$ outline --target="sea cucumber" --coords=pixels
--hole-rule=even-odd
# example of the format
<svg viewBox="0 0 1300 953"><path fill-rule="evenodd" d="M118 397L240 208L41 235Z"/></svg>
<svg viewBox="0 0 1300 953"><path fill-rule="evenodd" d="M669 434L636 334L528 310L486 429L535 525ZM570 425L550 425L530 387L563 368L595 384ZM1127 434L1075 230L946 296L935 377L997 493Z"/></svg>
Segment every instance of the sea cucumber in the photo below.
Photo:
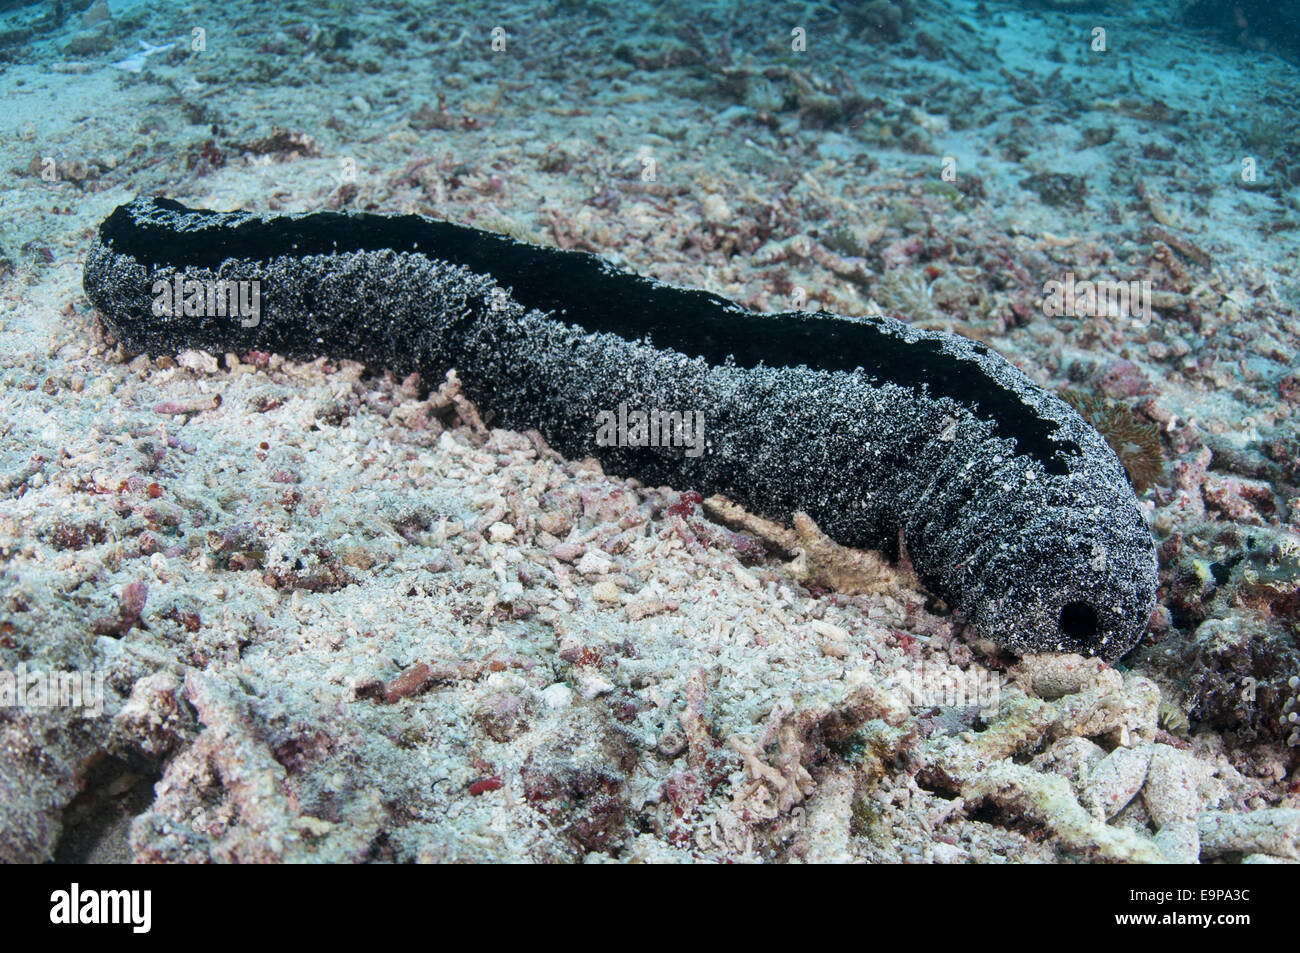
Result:
<svg viewBox="0 0 1300 953"><path fill-rule="evenodd" d="M185 349L278 351L295 358L328 354L436 379L455 367L468 394L504 428L536 429L566 457L596 456L609 472L730 498L775 519L803 510L840 544L900 554L900 540L920 580L985 636L1017 652L1070 651L1117 659L1140 640L1154 605L1157 582L1154 540L1121 464L1101 436L1070 407L981 343L880 317L853 318L823 313L758 314L711 293L679 289L616 268L600 256L541 247L424 216L335 213L272 216L195 210L165 199L136 199L104 220L86 261L84 287L89 300L126 347L156 354ZM708 451L691 456L682 446L607 445L597 439L597 416L625 405L634 409L693 411L707 423ZM184 280L257 282L261 298L257 320L153 312L159 282L171 283L179 273Z"/></svg>

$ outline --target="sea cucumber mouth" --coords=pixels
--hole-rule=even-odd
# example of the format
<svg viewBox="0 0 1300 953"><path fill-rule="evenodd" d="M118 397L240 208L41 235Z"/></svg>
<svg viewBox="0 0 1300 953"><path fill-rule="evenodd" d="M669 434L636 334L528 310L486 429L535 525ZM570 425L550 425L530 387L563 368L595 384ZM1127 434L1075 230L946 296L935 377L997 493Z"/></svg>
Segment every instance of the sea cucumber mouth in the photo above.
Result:
<svg viewBox="0 0 1300 953"><path fill-rule="evenodd" d="M1148 617L1144 607L1151 599L1138 578L1129 583L1113 578L1064 587L1053 599L1047 599L1039 623L1043 630L1042 642L1055 643L1051 648L1030 648L1029 651L1047 651L1070 652L1086 656L1097 656L1112 662L1128 652L1142 638Z"/></svg>
<svg viewBox="0 0 1300 953"><path fill-rule="evenodd" d="M1017 653L1063 652L1098 657L1112 663L1128 652L1141 638L1145 628L1152 593L1141 577L1140 567L1114 566L1102 574L1082 566L1067 568L1063 579L1059 565L1053 569L1034 557L1022 557L1015 563L998 567L992 577L1004 580L996 589L986 589L984 598L971 606L967 618L975 627Z"/></svg>
<svg viewBox="0 0 1300 953"><path fill-rule="evenodd" d="M1100 621L1096 609L1088 602L1081 600L1075 600L1064 605L1059 614L1059 627L1062 638L1067 641L1085 647L1092 643L1098 633Z"/></svg>

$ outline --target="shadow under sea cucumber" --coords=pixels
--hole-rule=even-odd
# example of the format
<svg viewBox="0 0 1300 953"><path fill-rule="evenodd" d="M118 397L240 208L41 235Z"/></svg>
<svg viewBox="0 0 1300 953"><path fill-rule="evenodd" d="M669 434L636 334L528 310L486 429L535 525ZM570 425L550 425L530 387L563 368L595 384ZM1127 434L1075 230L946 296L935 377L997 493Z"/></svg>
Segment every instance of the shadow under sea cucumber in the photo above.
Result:
<svg viewBox="0 0 1300 953"><path fill-rule="evenodd" d="M86 261L84 287L90 301L126 346L156 354L201 347L217 353L255 349L304 358L327 354L436 379L455 367L469 396L513 430L535 428L566 457L596 456L610 472L731 498L774 519L804 510L838 543L897 555L901 534L917 576L987 637L1020 652L1073 651L1116 659L1140 640L1154 604L1157 583L1154 541L1123 468L1105 441L1075 410L978 342L880 317L852 318L823 313L756 314L713 294L676 288L620 270L598 256L534 246L505 236L420 216L336 213L272 216L194 210L165 199L137 199L106 218ZM707 420L708 451L692 456L680 446L609 445L597 439L597 415L621 406L695 412ZM261 292L258 320L154 312L158 289L179 276L184 280L256 282Z"/></svg>

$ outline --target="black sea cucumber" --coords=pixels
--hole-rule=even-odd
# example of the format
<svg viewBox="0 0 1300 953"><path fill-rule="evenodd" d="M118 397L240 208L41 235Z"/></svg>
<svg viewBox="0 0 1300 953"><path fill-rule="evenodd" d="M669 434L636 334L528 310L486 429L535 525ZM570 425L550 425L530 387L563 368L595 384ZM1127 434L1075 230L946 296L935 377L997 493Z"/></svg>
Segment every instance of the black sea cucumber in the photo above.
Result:
<svg viewBox="0 0 1300 953"><path fill-rule="evenodd" d="M919 578L987 636L1017 651L1077 651L1116 659L1139 641L1154 603L1157 579L1153 539L1117 456L1077 412L981 344L950 334L922 331L885 317L850 318L824 313L755 314L713 294L677 289L619 270L597 256L554 250L422 216L331 213L267 217L189 209L169 200L136 200L105 219L85 265L86 296L126 346L151 352L273 350L297 357L329 354L435 378L456 367L468 394L507 428L536 428L567 457L596 456L608 470L647 482L723 494L777 519L802 509L840 543L897 554L900 533ZM603 446L597 442L597 415L622 405L641 410L695 411L707 422L708 451L693 456L680 446ZM259 282L258 320L154 314L155 285L181 274L186 280Z"/></svg>

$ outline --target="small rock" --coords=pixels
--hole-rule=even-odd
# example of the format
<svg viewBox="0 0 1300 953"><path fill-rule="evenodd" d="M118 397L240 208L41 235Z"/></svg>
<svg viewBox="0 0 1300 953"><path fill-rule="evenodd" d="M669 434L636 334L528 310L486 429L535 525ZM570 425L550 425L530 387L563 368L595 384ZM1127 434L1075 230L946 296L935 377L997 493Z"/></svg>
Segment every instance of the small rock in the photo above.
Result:
<svg viewBox="0 0 1300 953"><path fill-rule="evenodd" d="M526 698L520 695L508 692L491 692L482 699L474 713L475 719L489 737L498 742L506 742L512 740L528 730L530 726L529 710Z"/></svg>
<svg viewBox="0 0 1300 953"><path fill-rule="evenodd" d="M568 707L572 704L574 693L570 687L562 683L554 683L541 691L540 695L543 702L550 709L560 709Z"/></svg>
<svg viewBox="0 0 1300 953"><path fill-rule="evenodd" d="M1249 854L1265 854L1276 857L1300 860L1300 809L1280 808L1264 808L1248 813L1238 814L1216 811L1206 811L1197 819L1203 855L1210 858L1236 853Z"/></svg>
<svg viewBox="0 0 1300 953"><path fill-rule="evenodd" d="M94 30L89 30L78 33L72 37L65 48L65 52L79 56L88 56L106 53L114 47L114 39L104 28Z"/></svg>
<svg viewBox="0 0 1300 953"><path fill-rule="evenodd" d="M1097 764L1088 781L1087 790L1090 796L1103 811L1107 820L1116 816L1133 798L1143 786L1151 759L1151 746L1143 745L1135 748L1117 748Z"/></svg>
<svg viewBox="0 0 1300 953"><path fill-rule="evenodd" d="M660 736L657 743L657 750L662 754L671 758L675 757L686 749L686 738L682 732L674 728L667 728Z"/></svg>
<svg viewBox="0 0 1300 953"><path fill-rule="evenodd" d="M1196 784L1197 763L1194 758L1185 752L1164 744L1152 745L1152 753L1143 791L1144 801L1153 820L1160 829L1174 822L1194 820L1202 807Z"/></svg>
<svg viewBox="0 0 1300 953"><path fill-rule="evenodd" d="M1046 700L1053 700L1089 689L1103 687L1111 689L1118 688L1122 683L1121 676L1099 659L1067 653L1043 653L1025 656L1021 663L1021 670L1027 677L1032 693Z"/></svg>
<svg viewBox="0 0 1300 953"><path fill-rule="evenodd" d="M107 0L96 0L90 6L82 15L82 21L85 26L93 26L111 19L111 11Z"/></svg>
<svg viewBox="0 0 1300 953"><path fill-rule="evenodd" d="M497 543L507 542L513 540L516 534L514 526L510 524L502 522L496 522L489 527L487 533L490 542Z"/></svg>
<svg viewBox="0 0 1300 953"><path fill-rule="evenodd" d="M200 374L215 374L218 369L217 359L213 355L201 350L187 350L181 352L177 357L177 362L180 366Z"/></svg>
<svg viewBox="0 0 1300 953"><path fill-rule="evenodd" d="M335 826L332 822L309 815L302 815L295 819L294 827L310 837L320 838L326 836Z"/></svg>
<svg viewBox="0 0 1300 953"><path fill-rule="evenodd" d="M676 611L679 607L677 603L655 599L650 599L628 604L625 608L628 621L639 621L645 618L663 613Z"/></svg>
<svg viewBox="0 0 1300 953"><path fill-rule="evenodd" d="M598 602L609 604L615 604L619 602L620 598L620 593L618 588L612 581L606 580L595 584L592 590L593 598Z"/></svg>
<svg viewBox="0 0 1300 953"><path fill-rule="evenodd" d="M579 561L576 568L581 573L587 575L599 575L607 573L613 568L613 560L606 554L598 550L592 550L585 553Z"/></svg>
<svg viewBox="0 0 1300 953"><path fill-rule="evenodd" d="M844 642L850 641L850 633L841 627L821 620L811 620L809 624L811 629L831 641Z"/></svg>
<svg viewBox="0 0 1300 953"><path fill-rule="evenodd" d="M1242 858L1241 864L1274 864L1278 865L1287 864L1295 864L1300 862L1292 859L1282 858L1266 854L1251 854Z"/></svg>
<svg viewBox="0 0 1300 953"><path fill-rule="evenodd" d="M936 842L931 845L930 852L932 862L938 864L960 864L969 862L969 855L959 847L942 842Z"/></svg>
<svg viewBox="0 0 1300 953"><path fill-rule="evenodd" d="M583 556L585 548L581 543L560 543L553 547L550 552L553 557L563 562L571 563Z"/></svg>
<svg viewBox="0 0 1300 953"><path fill-rule="evenodd" d="M607 679L590 667L583 666L575 669L573 673L573 681L579 695L586 700L590 700L613 691L615 686Z"/></svg>
<svg viewBox="0 0 1300 953"><path fill-rule="evenodd" d="M732 211L723 198L716 193L706 196L702 204L702 210L705 221L711 224L722 225L732 221Z"/></svg>
<svg viewBox="0 0 1300 953"><path fill-rule="evenodd" d="M1083 794L1093 769L1106 755L1105 750L1090 739L1071 735L1058 740L1045 752L1035 757L1032 763L1036 768L1049 770L1066 778L1078 793Z"/></svg>
<svg viewBox="0 0 1300 953"><path fill-rule="evenodd" d="M1200 852L1200 836L1195 820L1177 820L1164 825L1155 836L1155 843L1173 863L1189 864L1198 863Z"/></svg>
<svg viewBox="0 0 1300 953"><path fill-rule="evenodd" d="M118 742L148 757L161 757L182 745L195 729L191 708L181 698L181 681L170 672L158 672L135 681L129 700L113 718L113 731Z"/></svg>

